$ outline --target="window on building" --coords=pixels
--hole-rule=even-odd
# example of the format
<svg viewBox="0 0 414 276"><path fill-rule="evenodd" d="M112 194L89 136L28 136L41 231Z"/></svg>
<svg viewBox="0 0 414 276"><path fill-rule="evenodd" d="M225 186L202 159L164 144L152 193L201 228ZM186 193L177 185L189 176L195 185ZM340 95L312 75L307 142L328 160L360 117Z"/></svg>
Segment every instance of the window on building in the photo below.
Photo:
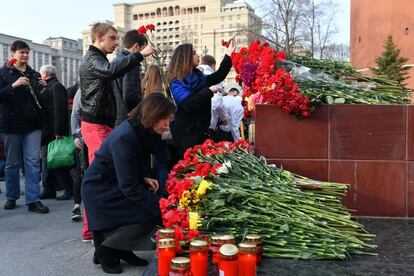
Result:
<svg viewBox="0 0 414 276"><path fill-rule="evenodd" d="M221 24L221 29L224 29L224 24Z"/></svg>
<svg viewBox="0 0 414 276"><path fill-rule="evenodd" d="M240 15L237 15L237 20L240 20Z"/></svg>
<svg viewBox="0 0 414 276"><path fill-rule="evenodd" d="M230 22L232 20L232 16L231 16L228 17Z"/></svg>
<svg viewBox="0 0 414 276"><path fill-rule="evenodd" d="M230 22L229 27L230 28L234 27L233 26Z"/></svg>
<svg viewBox="0 0 414 276"><path fill-rule="evenodd" d="M133 20L136 20L134 21L138 20L138 15L136 14L133 15Z"/></svg>
<svg viewBox="0 0 414 276"><path fill-rule="evenodd" d="M177 4L177 6L175 6L174 11L174 15L180 15L180 8Z"/></svg>
<svg viewBox="0 0 414 276"><path fill-rule="evenodd" d="M224 22L224 19L226 18L222 17L221 18L221 22Z"/></svg>
<svg viewBox="0 0 414 276"><path fill-rule="evenodd" d="M201 6L200 8L200 12L203 13L207 12L206 11L206 7L205 6Z"/></svg>
<svg viewBox="0 0 414 276"><path fill-rule="evenodd" d="M199 8L197 7L194 8L194 13L199 13Z"/></svg>

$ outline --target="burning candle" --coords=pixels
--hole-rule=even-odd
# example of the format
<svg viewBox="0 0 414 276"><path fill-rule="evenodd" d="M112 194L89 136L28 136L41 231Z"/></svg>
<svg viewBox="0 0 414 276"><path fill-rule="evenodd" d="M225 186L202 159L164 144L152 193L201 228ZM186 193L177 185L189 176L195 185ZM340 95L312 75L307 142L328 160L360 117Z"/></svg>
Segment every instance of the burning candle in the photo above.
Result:
<svg viewBox="0 0 414 276"><path fill-rule="evenodd" d="M185 257L176 257L172 259L171 268L171 272L170 270L169 276L192 276L192 274L190 268L190 259L189 259Z"/></svg>
<svg viewBox="0 0 414 276"><path fill-rule="evenodd" d="M238 250L236 246L232 244L225 244L220 247L219 252L220 252L219 269L220 276L238 276Z"/></svg>
<svg viewBox="0 0 414 276"><path fill-rule="evenodd" d="M202 240L194 240L190 242L190 255L191 271L193 275L194 276L207 276L208 266L208 244L206 241Z"/></svg>
<svg viewBox="0 0 414 276"><path fill-rule="evenodd" d="M160 239L158 242L158 251L157 249L158 257L158 275L161 276L168 276L170 271L171 263L172 259L174 258L176 254L175 241L174 239Z"/></svg>
<svg viewBox="0 0 414 276"><path fill-rule="evenodd" d="M250 243L240 243L239 246L238 267L239 265L239 276L256 276L256 244Z"/></svg>
<svg viewBox="0 0 414 276"><path fill-rule="evenodd" d="M263 246L261 238L261 236L256 234L247 234L245 238L245 242L250 243L252 243L256 245L256 264L260 264L262 259L263 251Z"/></svg>

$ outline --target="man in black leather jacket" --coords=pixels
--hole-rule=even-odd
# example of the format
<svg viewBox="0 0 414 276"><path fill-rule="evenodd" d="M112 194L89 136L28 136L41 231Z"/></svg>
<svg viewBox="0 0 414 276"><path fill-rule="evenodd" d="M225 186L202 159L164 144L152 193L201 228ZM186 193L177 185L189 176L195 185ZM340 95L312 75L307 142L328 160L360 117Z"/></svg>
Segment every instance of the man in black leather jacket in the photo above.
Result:
<svg viewBox="0 0 414 276"><path fill-rule="evenodd" d="M140 52L133 53L121 59L111 62L106 58L106 55L113 52L118 45L118 34L116 29L111 25L104 23L96 23L91 30L91 38L93 43L84 57L80 69L80 81L82 112L82 120L81 131L86 144L89 150L89 162L93 162L95 150L98 150L103 140L107 136L114 126L116 118L116 105L113 90L111 85L111 81L123 75L137 66L146 57L155 53L155 49L149 45Z"/></svg>

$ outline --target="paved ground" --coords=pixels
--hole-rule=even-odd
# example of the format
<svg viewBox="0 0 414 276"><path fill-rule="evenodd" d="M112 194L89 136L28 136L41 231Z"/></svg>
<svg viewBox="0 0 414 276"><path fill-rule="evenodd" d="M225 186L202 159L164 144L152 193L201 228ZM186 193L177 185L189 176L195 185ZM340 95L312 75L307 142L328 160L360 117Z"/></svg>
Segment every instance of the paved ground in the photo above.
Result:
<svg viewBox="0 0 414 276"><path fill-rule="evenodd" d="M100 275L109 275L102 272L101 268L92 263L93 247L91 243L83 243L80 236L81 224L72 222L70 218L73 201L44 200L43 203L50 208L50 214L41 214L29 213L24 203L24 195L17 201L18 207L14 210L4 210L5 194L4 182L0 182L0 198L0 275L15 276L41 276L45 275L58 276L75 275L79 276ZM141 275L145 268L134 268L123 263L124 275ZM154 252L142 252L140 256L150 260Z"/></svg>
<svg viewBox="0 0 414 276"><path fill-rule="evenodd" d="M72 201L65 201L45 200L44 202L52 211L48 214L39 214L29 213L24 205L23 197L19 200L17 209L9 211L2 208L5 201L4 189L4 182L0 182L0 188L3 192L0 197L0 275L15 276L39 276L48 275L55 276L74 275L78 276L105 275L99 266L92 264L93 246L89 243L82 243L80 235L81 223L75 223L70 220ZM375 242L378 246L377 252L380 256L355 256L351 259L343 261L300 261L277 259L265 259L258 269L258 275L336 275L414 275L414 220L396 220L360 219L369 231L377 235ZM156 275L157 261L153 261L147 268L134 268L123 263L124 275L139 275L152 276ZM150 252L137 253L148 260L152 260L154 253Z"/></svg>

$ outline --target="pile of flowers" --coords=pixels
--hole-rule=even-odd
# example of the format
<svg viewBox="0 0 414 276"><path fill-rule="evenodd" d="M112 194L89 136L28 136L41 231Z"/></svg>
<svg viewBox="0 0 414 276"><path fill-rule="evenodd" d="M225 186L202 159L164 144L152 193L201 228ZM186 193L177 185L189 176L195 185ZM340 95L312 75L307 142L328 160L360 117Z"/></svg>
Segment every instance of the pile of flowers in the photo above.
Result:
<svg viewBox="0 0 414 276"><path fill-rule="evenodd" d="M239 51L232 54L232 61L237 75L235 80L242 84L244 91L243 98L247 103L247 107L245 113L246 118L253 111L256 104L275 104L282 108L282 110L288 113L293 114L301 118L310 116L311 111L310 100L299 92L299 88L289 73L283 68L277 68L276 64L286 59L286 54L283 52L278 52L271 48L268 43L261 44L259 40L251 43L249 47L242 47Z"/></svg>
<svg viewBox="0 0 414 276"><path fill-rule="evenodd" d="M235 143L225 142L216 143L207 139L204 144L188 149L183 159L176 164L169 175L166 187L170 197L160 200L160 206L164 227L174 229L176 233L177 249L181 251L182 245L195 238L208 234L234 234L240 242L247 233L261 234L264 242L264 255L270 257L279 257L299 259L344 259L352 253L363 254L367 249L376 247L368 243L372 240L373 235L366 232L361 224L352 220L349 212L341 203L341 197L346 193L348 186L344 184L321 182L308 179L270 165L250 153L250 146L244 139Z"/></svg>

